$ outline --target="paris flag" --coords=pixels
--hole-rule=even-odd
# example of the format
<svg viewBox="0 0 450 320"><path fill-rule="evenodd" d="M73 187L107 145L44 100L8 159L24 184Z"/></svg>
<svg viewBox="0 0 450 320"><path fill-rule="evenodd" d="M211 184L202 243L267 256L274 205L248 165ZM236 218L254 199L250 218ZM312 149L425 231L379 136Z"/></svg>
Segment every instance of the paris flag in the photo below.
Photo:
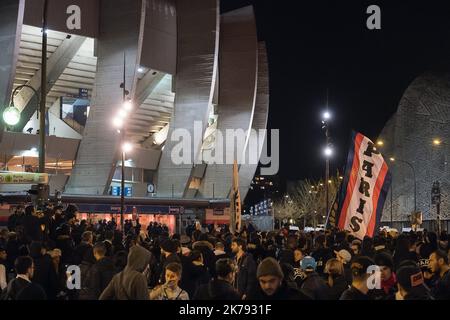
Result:
<svg viewBox="0 0 450 320"><path fill-rule="evenodd" d="M345 175L341 188L337 224L338 228L342 230L347 230L354 236L359 239L363 239L366 235L372 237L376 228L379 224L385 200L391 181L391 176L387 164L384 160L380 152L371 140L360 133L352 132L352 141L346 164Z"/></svg>

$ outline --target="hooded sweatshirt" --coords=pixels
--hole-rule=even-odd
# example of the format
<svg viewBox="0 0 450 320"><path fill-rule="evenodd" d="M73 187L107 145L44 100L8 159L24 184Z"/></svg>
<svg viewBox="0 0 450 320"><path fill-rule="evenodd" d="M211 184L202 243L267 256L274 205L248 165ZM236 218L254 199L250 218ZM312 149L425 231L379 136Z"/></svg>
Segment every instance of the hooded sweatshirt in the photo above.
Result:
<svg viewBox="0 0 450 320"><path fill-rule="evenodd" d="M133 246L129 251L127 264L124 270L114 276L109 284L100 296L99 300L149 300L149 292L147 286L147 279L143 273L146 267L150 263L151 253L143 247L137 246Z"/></svg>

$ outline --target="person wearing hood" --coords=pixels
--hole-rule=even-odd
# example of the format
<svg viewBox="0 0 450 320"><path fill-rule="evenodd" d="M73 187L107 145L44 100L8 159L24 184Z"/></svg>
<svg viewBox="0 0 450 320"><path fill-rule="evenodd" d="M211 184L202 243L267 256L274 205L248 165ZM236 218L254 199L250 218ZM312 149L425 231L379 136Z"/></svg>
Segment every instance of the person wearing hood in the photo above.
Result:
<svg viewBox="0 0 450 320"><path fill-rule="evenodd" d="M288 286L284 280L284 275L280 265L273 257L267 257L258 266L256 274L259 285L255 288L246 296L245 300L267 300L271 301L276 300L311 300L311 298L301 290L291 286Z"/></svg>
<svg viewBox="0 0 450 320"><path fill-rule="evenodd" d="M140 246L131 247L128 255L127 264L124 270L114 276L109 284L102 293L99 298L99 300L149 300L149 292L147 286L147 278L145 274L148 269L151 258L151 253L147 250Z"/></svg>

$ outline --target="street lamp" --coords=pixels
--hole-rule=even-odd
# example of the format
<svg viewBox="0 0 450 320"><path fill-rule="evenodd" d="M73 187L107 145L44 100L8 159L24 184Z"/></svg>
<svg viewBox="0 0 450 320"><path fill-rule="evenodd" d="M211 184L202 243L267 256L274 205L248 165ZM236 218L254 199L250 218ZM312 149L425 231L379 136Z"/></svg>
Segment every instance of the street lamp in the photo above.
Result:
<svg viewBox="0 0 450 320"><path fill-rule="evenodd" d="M437 146L441 145L441 140L437 138L436 138L434 139L433 140L433 145Z"/></svg>
<svg viewBox="0 0 450 320"><path fill-rule="evenodd" d="M19 123L20 119L20 112L18 108L13 105L10 106L4 110L3 115L3 119L6 124L10 126L14 126Z"/></svg>
<svg viewBox="0 0 450 320"><path fill-rule="evenodd" d="M384 141L380 140L379 140L376 142L377 146L381 147L384 146Z"/></svg>
<svg viewBox="0 0 450 320"><path fill-rule="evenodd" d="M398 162L403 163L407 165L411 168L413 174L414 184L414 212L418 211L417 210L417 186L416 175L414 167L411 163L405 160L399 159L392 157L391 157L388 159L392 162Z"/></svg>

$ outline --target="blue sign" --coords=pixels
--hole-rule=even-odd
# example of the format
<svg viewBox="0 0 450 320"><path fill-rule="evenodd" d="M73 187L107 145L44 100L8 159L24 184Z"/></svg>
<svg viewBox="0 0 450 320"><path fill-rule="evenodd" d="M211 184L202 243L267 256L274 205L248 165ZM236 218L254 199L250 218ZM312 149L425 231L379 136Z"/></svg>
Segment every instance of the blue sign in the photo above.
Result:
<svg viewBox="0 0 450 320"><path fill-rule="evenodd" d="M125 187L124 190L125 190L124 195L128 197L131 197L132 195L132 187Z"/></svg>
<svg viewBox="0 0 450 320"><path fill-rule="evenodd" d="M119 186L111 186L111 195L116 196L120 196L121 194L121 187ZM124 196L129 197L133 196L132 195L132 187L125 187L124 190Z"/></svg>
<svg viewBox="0 0 450 320"><path fill-rule="evenodd" d="M112 186L111 189L111 195L115 196L119 196L120 194L120 189L122 189L118 186Z"/></svg>

